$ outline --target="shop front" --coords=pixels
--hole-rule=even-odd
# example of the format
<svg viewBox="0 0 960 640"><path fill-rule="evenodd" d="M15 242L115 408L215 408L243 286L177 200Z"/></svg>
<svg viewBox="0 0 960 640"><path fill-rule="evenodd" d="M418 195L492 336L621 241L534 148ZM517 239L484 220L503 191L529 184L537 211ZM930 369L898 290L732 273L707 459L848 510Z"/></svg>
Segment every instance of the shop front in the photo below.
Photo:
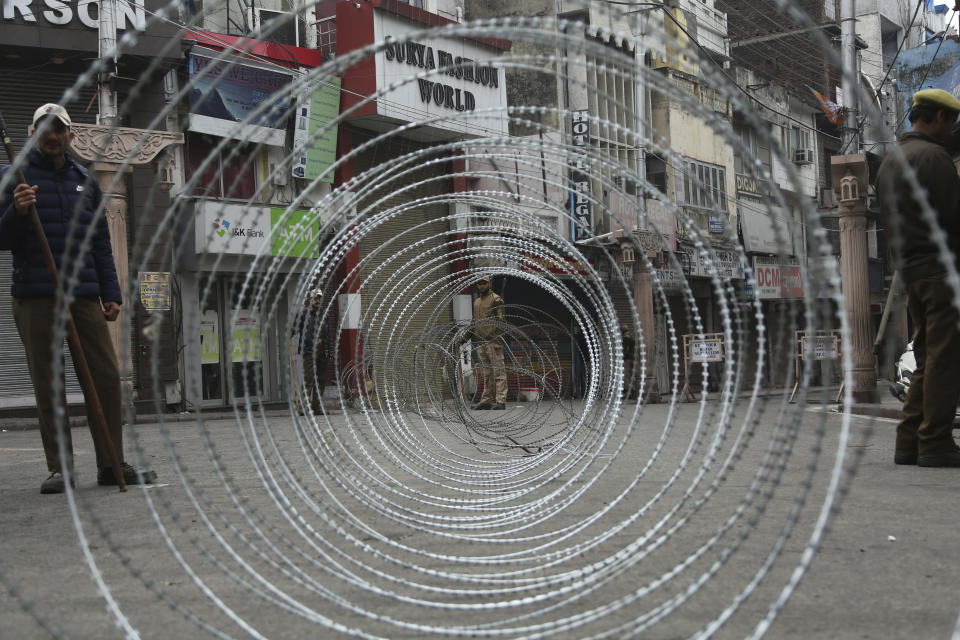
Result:
<svg viewBox="0 0 960 640"><path fill-rule="evenodd" d="M300 273L308 268L319 255L319 219L305 211L288 212L278 207L242 205L197 199L190 204L193 224L180 274L184 312L184 344L194 346L185 352L186 396L189 403L201 406L219 406L247 397L267 402L284 400L290 387L290 374L296 342L285 338L288 324L296 315L294 296Z"/></svg>

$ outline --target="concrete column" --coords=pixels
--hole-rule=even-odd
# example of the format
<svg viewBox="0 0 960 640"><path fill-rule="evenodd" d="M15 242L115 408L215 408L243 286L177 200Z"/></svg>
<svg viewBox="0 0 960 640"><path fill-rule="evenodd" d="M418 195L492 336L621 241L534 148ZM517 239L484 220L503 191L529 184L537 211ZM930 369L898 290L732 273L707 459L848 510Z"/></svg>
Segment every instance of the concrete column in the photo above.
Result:
<svg viewBox="0 0 960 640"><path fill-rule="evenodd" d="M127 237L127 217L128 213L126 180L122 178L113 183L118 172L131 172L133 166L150 164L167 147L183 144L183 135L178 133L96 125L74 124L72 128L75 137L70 147L75 156L88 163L92 163L97 180L104 194L104 210L108 223L115 263L121 288L126 288L129 270ZM134 299L130 295L123 302L118 320L108 324L120 367L121 381L126 392L133 393L132 374L132 355L130 347L130 330Z"/></svg>
<svg viewBox="0 0 960 640"><path fill-rule="evenodd" d="M117 178L117 173L121 171L130 172L133 168L128 166L125 170L118 164L97 162L93 165L98 182L105 196L104 211L108 225L117 275L122 289L128 280L129 269L127 231L128 204L126 182L123 177ZM117 321L107 324L118 359L121 383L125 392L133 394L133 366L130 337L130 330L134 299L124 299Z"/></svg>
<svg viewBox="0 0 960 640"><path fill-rule="evenodd" d="M655 358L656 354L654 306L653 294L652 275L643 261L638 259L633 264L633 294L642 334L642 341L646 359L646 368L643 381L643 397L638 396L638 401L655 402L659 401L659 392L655 374ZM641 345L639 334L635 339L637 349Z"/></svg>
<svg viewBox="0 0 960 640"><path fill-rule="evenodd" d="M866 209L862 199L858 199L854 205L841 205L839 222L841 242L841 274L846 314L849 327L853 362L853 394L855 402L874 402L876 397L876 373L872 331L870 315L867 242L866 237Z"/></svg>

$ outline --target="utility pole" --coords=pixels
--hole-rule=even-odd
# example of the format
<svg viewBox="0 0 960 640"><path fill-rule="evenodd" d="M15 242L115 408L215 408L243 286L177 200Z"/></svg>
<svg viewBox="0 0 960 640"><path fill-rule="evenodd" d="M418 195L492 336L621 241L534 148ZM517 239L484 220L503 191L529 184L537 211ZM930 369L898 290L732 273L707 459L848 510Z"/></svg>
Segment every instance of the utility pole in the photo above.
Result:
<svg viewBox="0 0 960 640"><path fill-rule="evenodd" d="M98 75L99 105L98 123L105 126L115 126L117 118L117 105L116 96L111 87L111 79L116 75L117 61L115 53L108 61L107 54L115 48L117 27L116 18L116 0L100 0L98 28L99 36L99 56L104 66Z"/></svg>
<svg viewBox="0 0 960 640"><path fill-rule="evenodd" d="M633 235L639 242L632 246L622 245L621 249L625 268L632 268L632 293L642 336L634 332L634 338L638 347L642 344L646 361L645 380L639 380L640 368L631 371L633 379L637 377L638 403L658 401L659 397L655 374L656 334L652 275L643 258L647 248L651 248L649 255L654 256L659 253L661 242L656 233L641 228L639 215L634 223ZM646 51L646 17L648 10L639 8L646 3L638 2L636 13L635 64L636 74L635 91L636 121L637 173L642 178L646 179L645 145L647 128ZM647 212L646 193L637 194L637 212ZM628 266L626 256L633 254L633 260ZM627 389L633 385L628 380ZM640 397L641 390L646 397Z"/></svg>
<svg viewBox="0 0 960 640"><path fill-rule="evenodd" d="M831 159L833 183L839 205L839 219L841 246L841 278L845 312L849 331L849 343L852 355L853 383L852 395L855 402L874 402L876 398L876 365L872 347L869 293L869 262L866 237L866 200L869 178L865 155L860 153L858 127L858 109L859 75L856 45L856 0L841 0L841 38L843 69L842 83L845 113L843 137L843 147L848 155L837 155Z"/></svg>
<svg viewBox="0 0 960 640"><path fill-rule="evenodd" d="M858 112L858 95L859 75L857 61L856 38L856 0L841 0L841 39L843 74L842 76L843 104L846 113L843 129L843 150L849 154L857 154L860 150L857 130Z"/></svg>

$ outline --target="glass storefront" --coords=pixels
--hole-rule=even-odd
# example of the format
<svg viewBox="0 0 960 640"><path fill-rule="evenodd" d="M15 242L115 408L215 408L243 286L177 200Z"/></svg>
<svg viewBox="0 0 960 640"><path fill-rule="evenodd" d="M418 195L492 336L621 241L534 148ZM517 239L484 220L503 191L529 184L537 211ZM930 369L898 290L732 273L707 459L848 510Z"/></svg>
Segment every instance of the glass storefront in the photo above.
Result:
<svg viewBox="0 0 960 640"><path fill-rule="evenodd" d="M279 362L270 368L264 360L265 349L260 313L249 289L242 294L242 283L230 275L211 278L200 277L197 290L200 307L200 372L202 400L206 403L215 404L245 396L264 398L267 380L271 370L279 370ZM209 285L210 289L204 299L204 293Z"/></svg>

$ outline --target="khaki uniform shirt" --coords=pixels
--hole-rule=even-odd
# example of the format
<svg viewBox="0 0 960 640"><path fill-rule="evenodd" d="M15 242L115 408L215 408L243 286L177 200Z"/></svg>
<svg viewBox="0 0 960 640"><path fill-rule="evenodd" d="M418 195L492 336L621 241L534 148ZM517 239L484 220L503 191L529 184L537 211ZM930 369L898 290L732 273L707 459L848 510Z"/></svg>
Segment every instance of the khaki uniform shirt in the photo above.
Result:
<svg viewBox="0 0 960 640"><path fill-rule="evenodd" d="M474 301L473 308L474 326L472 332L473 337L478 340L487 341L496 338L504 332L502 325L505 316L503 299L492 291L488 291L485 295L478 296ZM489 321L484 322L485 318Z"/></svg>
<svg viewBox="0 0 960 640"><path fill-rule="evenodd" d="M892 247L899 250L899 266L905 282L944 275L945 269L940 261L938 250L931 237L931 231L923 219L920 205L916 200L914 191L907 180L901 163L891 151L884 160L878 173L877 188L883 224ZM960 179L953 161L942 144L923 133L912 131L905 134L898 145L908 164L915 170L917 181L926 192L926 198L937 217L939 227L946 233L948 246L955 257L960 255Z"/></svg>

